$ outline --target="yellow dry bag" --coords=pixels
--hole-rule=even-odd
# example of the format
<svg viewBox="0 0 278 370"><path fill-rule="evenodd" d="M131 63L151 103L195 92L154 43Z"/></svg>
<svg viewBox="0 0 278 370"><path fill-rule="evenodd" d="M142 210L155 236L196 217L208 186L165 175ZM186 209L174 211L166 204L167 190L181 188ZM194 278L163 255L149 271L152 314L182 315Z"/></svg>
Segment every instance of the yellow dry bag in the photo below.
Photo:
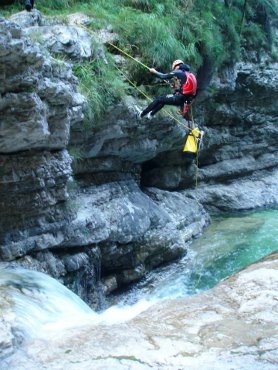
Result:
<svg viewBox="0 0 278 370"><path fill-rule="evenodd" d="M186 139L185 145L183 151L187 156L192 158L196 157L197 154L199 149L201 140L203 135L203 131L200 131L197 127L192 130L189 133Z"/></svg>

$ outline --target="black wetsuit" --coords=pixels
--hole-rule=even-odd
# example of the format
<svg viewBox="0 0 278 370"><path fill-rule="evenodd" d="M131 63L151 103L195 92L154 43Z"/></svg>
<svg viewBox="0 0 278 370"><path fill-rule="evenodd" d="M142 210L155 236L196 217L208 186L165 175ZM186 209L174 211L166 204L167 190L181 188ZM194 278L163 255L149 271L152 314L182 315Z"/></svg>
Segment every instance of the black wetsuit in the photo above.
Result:
<svg viewBox="0 0 278 370"><path fill-rule="evenodd" d="M151 103L141 112L141 118L150 112L152 116L164 107L164 105L172 105L182 107L185 102L192 98L186 95L183 95L179 88L172 94L165 95L158 97ZM158 72L155 73L156 76L162 79L169 80L167 79L177 78L180 82L180 87L185 83L187 78L182 65L178 69L165 74Z"/></svg>
<svg viewBox="0 0 278 370"><path fill-rule="evenodd" d="M31 11L32 8L33 10L34 4L34 0L25 0L25 8L27 11Z"/></svg>

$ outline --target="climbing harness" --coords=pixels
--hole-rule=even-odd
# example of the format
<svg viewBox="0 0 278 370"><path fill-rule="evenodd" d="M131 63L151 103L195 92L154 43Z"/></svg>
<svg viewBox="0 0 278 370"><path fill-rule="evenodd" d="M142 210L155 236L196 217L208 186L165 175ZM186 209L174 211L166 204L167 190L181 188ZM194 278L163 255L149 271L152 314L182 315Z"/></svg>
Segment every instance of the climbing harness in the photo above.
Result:
<svg viewBox="0 0 278 370"><path fill-rule="evenodd" d="M190 121L189 112L189 108L191 103L185 102L183 105L182 110L178 111L178 115L179 113L183 118L187 120L188 124ZM190 128L190 123L189 126Z"/></svg>

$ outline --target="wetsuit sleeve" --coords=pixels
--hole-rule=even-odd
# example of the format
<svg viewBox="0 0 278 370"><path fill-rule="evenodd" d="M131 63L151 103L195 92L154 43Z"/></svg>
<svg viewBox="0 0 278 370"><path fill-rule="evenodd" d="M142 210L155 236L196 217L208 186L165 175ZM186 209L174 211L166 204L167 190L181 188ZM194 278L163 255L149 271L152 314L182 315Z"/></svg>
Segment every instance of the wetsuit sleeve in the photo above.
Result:
<svg viewBox="0 0 278 370"><path fill-rule="evenodd" d="M158 72L155 73L155 76L159 78L167 80L176 77L180 79L184 79L185 74L180 70L175 70L177 71L172 71L168 73L165 74Z"/></svg>
<svg viewBox="0 0 278 370"><path fill-rule="evenodd" d="M166 73L166 74L158 72L155 73L155 76L162 79L170 79L174 77L175 77L175 72L173 71L174 72Z"/></svg>

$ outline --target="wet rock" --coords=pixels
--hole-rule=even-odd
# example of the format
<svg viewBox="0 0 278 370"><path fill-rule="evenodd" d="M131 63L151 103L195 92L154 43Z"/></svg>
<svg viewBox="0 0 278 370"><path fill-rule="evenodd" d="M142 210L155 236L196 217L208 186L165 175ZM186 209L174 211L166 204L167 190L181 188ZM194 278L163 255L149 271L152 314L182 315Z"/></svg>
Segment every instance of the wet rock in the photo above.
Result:
<svg viewBox="0 0 278 370"><path fill-rule="evenodd" d="M117 289L118 287L117 281L115 277L113 276L107 276L106 278L102 279L103 286L104 290L104 293L107 295Z"/></svg>
<svg viewBox="0 0 278 370"><path fill-rule="evenodd" d="M225 211L230 212L235 211L249 210L262 207L275 207L278 202L278 170L274 170L271 172L263 172L255 174L251 177L246 179L240 179L236 181L232 181L228 184L208 185L203 185L199 186L198 190L194 195L206 208L213 212L218 211ZM184 194L188 195L189 191L184 191Z"/></svg>
<svg viewBox="0 0 278 370"><path fill-rule="evenodd" d="M192 238L200 234L209 221L209 217L202 207L193 199L188 198L176 193L171 193L154 189L149 189L147 194L143 193L134 181L114 183L88 188L84 193L71 198L72 216L65 222L65 213L60 213L60 218L48 225L44 222L42 205L32 219L29 215L28 222L20 226L25 228L24 232L3 232L1 250L1 259L7 261L32 253L33 262L28 267L33 264L35 269L46 272L55 277L66 281L69 274L83 270L90 270L92 258L96 258L95 254L91 252L92 246L98 245L100 253L99 260L99 266L96 270L101 268L102 277L113 276L117 281L117 287L137 280L154 267L166 262L179 258L186 253L187 244ZM26 267L26 259L18 259L17 264ZM26 209L18 210L27 215L30 205L26 204ZM46 198L45 206L49 213L49 205ZM58 207L53 203L52 208Z"/></svg>
<svg viewBox="0 0 278 370"><path fill-rule="evenodd" d="M153 267L170 260L176 259L186 253L186 243L201 232L203 228L209 221L208 215L196 201L182 196L177 193L170 193L150 188L145 195L134 181L124 181L88 188L84 194L79 194L75 200L77 212L77 216L70 224L67 230L65 240L61 243L61 247L70 247L100 243L102 272L103 276L114 274L117 278L119 285L136 280Z"/></svg>
<svg viewBox="0 0 278 370"><path fill-rule="evenodd" d="M0 340L0 358L9 356L13 353L14 349L14 335L12 334L11 325L7 322L10 320L11 322L11 318L9 318L5 317L5 318L1 317L0 320L0 329L1 333ZM1 308L1 312L5 311L5 307L2 302L0 306Z"/></svg>
<svg viewBox="0 0 278 370"><path fill-rule="evenodd" d="M184 369L184 368L209 370L214 369L238 369L253 370L258 368L264 370L273 370L277 368L278 355L277 350L277 322L278 254L274 253L265 259L254 264L218 284L215 288L195 296L177 300L161 300L132 319L128 319L128 311L123 311L122 318L115 323L90 323L88 320L84 326L57 332L50 338L34 339L21 350L3 362L4 370L10 368L21 370L28 363L28 369L36 369L44 365L49 369L69 367L73 369L77 362L80 369L85 369L93 363L95 369L111 368L120 370L129 368L140 369Z"/></svg>

